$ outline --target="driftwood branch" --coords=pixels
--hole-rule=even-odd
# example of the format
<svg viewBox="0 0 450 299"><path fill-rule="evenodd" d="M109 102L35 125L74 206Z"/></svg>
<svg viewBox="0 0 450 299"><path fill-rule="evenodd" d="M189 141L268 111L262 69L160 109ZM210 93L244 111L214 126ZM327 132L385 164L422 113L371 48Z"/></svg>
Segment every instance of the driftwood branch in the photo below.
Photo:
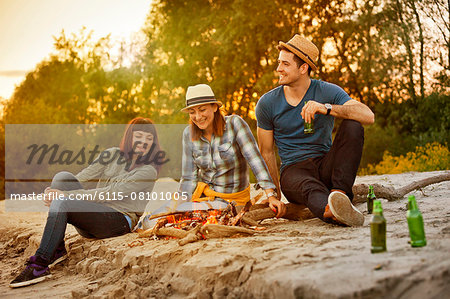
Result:
<svg viewBox="0 0 450 299"><path fill-rule="evenodd" d="M203 237L200 233L199 235L199 233L202 227L203 226L199 225L193 229L190 230L185 237L178 241L179 246L183 246L189 243L195 242L204 238Z"/></svg>
<svg viewBox="0 0 450 299"><path fill-rule="evenodd" d="M264 204L258 204L251 207L249 212L246 213L242 219L242 221L252 226L257 225L257 221L266 219L273 218L277 215L271 208ZM310 219L315 217L306 206L289 203L286 206L287 212L282 218L293 220L303 220Z"/></svg>
<svg viewBox="0 0 450 299"><path fill-rule="evenodd" d="M144 231L138 231L139 238L140 237L150 237L155 235L156 236L167 236L181 239L185 238L188 234L188 232L180 229L172 228L166 228L162 227L164 228L155 229L151 228Z"/></svg>
<svg viewBox="0 0 450 299"><path fill-rule="evenodd" d="M420 189L432 184L436 184L441 182L450 180L450 172L446 172L446 173L416 181L410 184L400 188L396 188L388 186L384 186L379 184L371 184L374 188L374 192L377 198L384 198L390 201L397 200L403 198L407 194L415 190ZM369 188L369 184L359 184L353 186L353 192L355 196L354 202L363 202L366 200Z"/></svg>
<svg viewBox="0 0 450 299"><path fill-rule="evenodd" d="M222 238L229 237L233 236L237 234L241 234L252 235L256 233L256 231L242 227L236 226L228 226L213 224L209 224L201 227L200 231L207 239L214 238Z"/></svg>
<svg viewBox="0 0 450 299"><path fill-rule="evenodd" d="M246 213L247 213L252 205L251 201L248 201L245 205L237 215L231 219L230 220L230 225L233 226L237 225L245 214Z"/></svg>

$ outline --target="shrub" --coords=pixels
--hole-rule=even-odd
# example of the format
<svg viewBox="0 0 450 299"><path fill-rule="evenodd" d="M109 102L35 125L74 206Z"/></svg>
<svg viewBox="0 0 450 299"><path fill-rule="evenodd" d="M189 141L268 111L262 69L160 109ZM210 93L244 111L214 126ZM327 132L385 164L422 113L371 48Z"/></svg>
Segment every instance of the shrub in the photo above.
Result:
<svg viewBox="0 0 450 299"><path fill-rule="evenodd" d="M380 174L393 174L413 171L417 171L421 172L426 171L445 170L450 169L450 152L446 144L442 145L437 142L429 143L424 146L417 146L415 152L410 152L405 155L401 155L397 157L393 156L387 151L384 152L383 159L379 164L369 164L367 168L361 170L359 175Z"/></svg>

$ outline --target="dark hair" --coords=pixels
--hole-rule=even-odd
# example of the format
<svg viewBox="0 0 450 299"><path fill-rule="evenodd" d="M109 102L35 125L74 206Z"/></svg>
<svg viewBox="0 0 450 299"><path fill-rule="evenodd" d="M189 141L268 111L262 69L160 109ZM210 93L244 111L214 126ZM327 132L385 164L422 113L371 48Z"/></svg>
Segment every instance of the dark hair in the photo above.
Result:
<svg viewBox="0 0 450 299"><path fill-rule="evenodd" d="M134 168L141 166L149 163L146 161L151 161L150 163L157 171L159 173L161 166L153 161L154 156L157 155L160 150L160 147L156 129L153 122L148 118L137 117L131 120L128 124L126 128L120 144L120 150L125 159L131 160L133 156L133 132L137 131L141 131L153 134L153 144L152 144L149 152L144 156L138 159Z"/></svg>
<svg viewBox="0 0 450 299"><path fill-rule="evenodd" d="M218 108L214 113L213 126L213 132L215 136L219 136L219 137L223 136L225 125L225 119L223 113L219 107ZM191 137L192 141L194 141L199 140L203 132L200 128L191 121L193 120L189 120L191 132ZM210 104L213 105L217 105L215 104Z"/></svg>
<svg viewBox="0 0 450 299"><path fill-rule="evenodd" d="M293 54L294 54L294 60L296 63L298 68L299 68L304 64L306 63L308 67L308 74L309 76L312 70L310 66L302 59L294 53L284 46L280 45L278 45L277 48L279 51L284 50L289 52Z"/></svg>

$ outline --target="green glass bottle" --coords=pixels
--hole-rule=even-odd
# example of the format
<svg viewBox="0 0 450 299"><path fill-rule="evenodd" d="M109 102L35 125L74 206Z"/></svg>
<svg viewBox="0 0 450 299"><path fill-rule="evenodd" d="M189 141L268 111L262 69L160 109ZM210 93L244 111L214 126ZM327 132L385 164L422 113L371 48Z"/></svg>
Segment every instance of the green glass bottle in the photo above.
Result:
<svg viewBox="0 0 450 299"><path fill-rule="evenodd" d="M422 215L419 209L416 201L415 196L412 195L408 197L408 204L407 219L412 247L421 247L427 244L425 235L423 219Z"/></svg>
<svg viewBox="0 0 450 299"><path fill-rule="evenodd" d="M304 122L304 134L313 134L314 132L314 127L313 118L310 123L308 123ZM306 100L305 105L309 102L307 101Z"/></svg>
<svg viewBox="0 0 450 299"><path fill-rule="evenodd" d="M369 185L369 190L367 198L367 206L368 214L372 214L373 208L373 202L376 198L373 187L372 185Z"/></svg>
<svg viewBox="0 0 450 299"><path fill-rule="evenodd" d="M373 201L374 206L373 211L373 215L370 223L371 237L371 252L376 253L383 252L387 250L386 245L386 221L384 217L382 208L381 203L378 199Z"/></svg>

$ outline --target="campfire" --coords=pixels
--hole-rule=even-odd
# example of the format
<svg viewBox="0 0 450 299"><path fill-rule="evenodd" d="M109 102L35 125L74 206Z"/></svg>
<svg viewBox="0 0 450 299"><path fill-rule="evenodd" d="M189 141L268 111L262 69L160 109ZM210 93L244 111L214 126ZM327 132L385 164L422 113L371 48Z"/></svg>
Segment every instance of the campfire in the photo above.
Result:
<svg viewBox="0 0 450 299"><path fill-rule="evenodd" d="M259 224L262 220L275 217L276 213L266 204L252 204L252 200L239 210L234 202L226 204L224 202L212 201L214 202L191 203L187 209L185 208L172 213L165 213L154 215L148 217L147 229L138 229L139 237L172 238L179 239L180 246L200 240L215 238L221 238L248 235L252 235L267 228ZM291 204L287 204L287 213L283 218L294 220L299 220L312 218L311 212L303 206ZM200 206L203 209L195 209ZM253 202L259 199L255 198Z"/></svg>

